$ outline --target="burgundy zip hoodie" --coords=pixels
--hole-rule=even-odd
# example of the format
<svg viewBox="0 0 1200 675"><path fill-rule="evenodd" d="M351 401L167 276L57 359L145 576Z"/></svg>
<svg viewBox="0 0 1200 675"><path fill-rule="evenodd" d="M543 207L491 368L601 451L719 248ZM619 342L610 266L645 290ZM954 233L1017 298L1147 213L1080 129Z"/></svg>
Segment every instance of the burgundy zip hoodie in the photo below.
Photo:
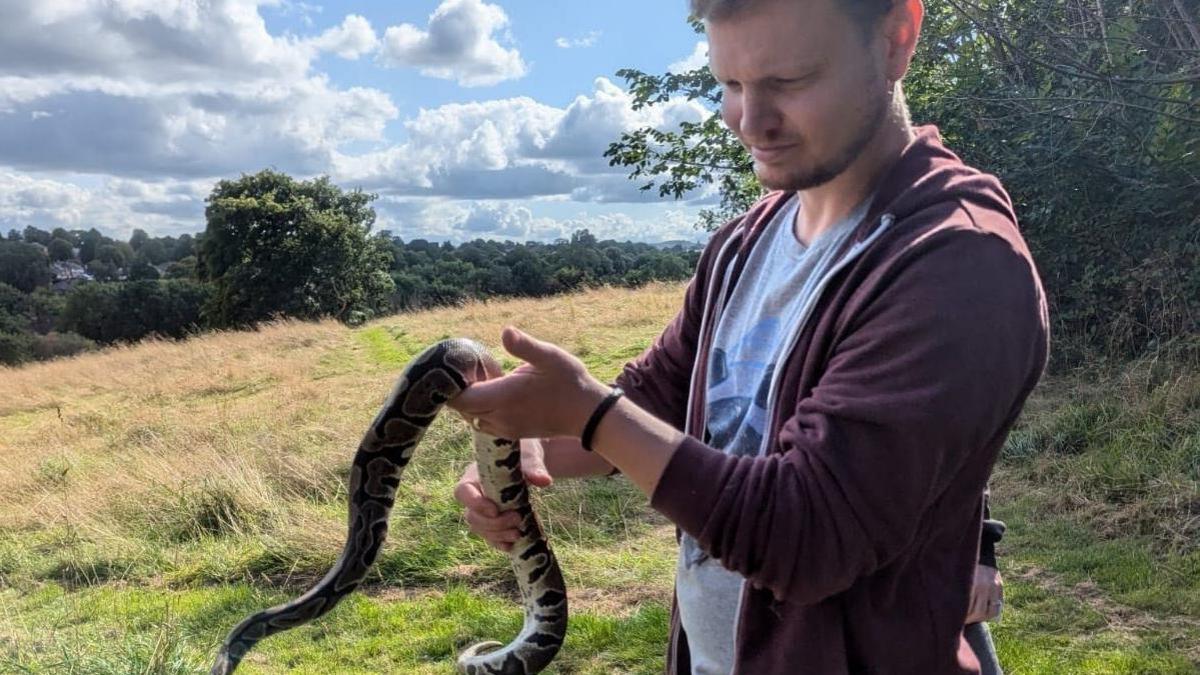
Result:
<svg viewBox="0 0 1200 675"><path fill-rule="evenodd" d="M971 675L980 668L961 634L980 543L983 491L1001 445L1045 367L1048 353L1048 311L1036 267L1018 230L1012 204L996 178L968 167L942 144L936 127L923 127L882 179L867 216L840 251L838 260L796 335L775 383L775 410L767 425L767 455L760 457L731 457L703 442L706 365L719 314L763 230L786 200L787 193L773 193L713 235L686 290L683 308L646 352L626 366L616 381L634 402L688 434L672 456L651 499L651 504L694 538L705 551L747 579L738 623L734 672L738 675L876 673ZM666 672L691 674L687 643L674 606Z"/></svg>

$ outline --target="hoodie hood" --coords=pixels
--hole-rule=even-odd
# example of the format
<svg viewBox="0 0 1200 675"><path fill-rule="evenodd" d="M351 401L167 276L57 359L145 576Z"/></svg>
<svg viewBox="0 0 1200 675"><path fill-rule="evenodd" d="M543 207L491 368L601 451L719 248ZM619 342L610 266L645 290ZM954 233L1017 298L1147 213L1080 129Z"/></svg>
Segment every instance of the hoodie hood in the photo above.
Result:
<svg viewBox="0 0 1200 675"><path fill-rule="evenodd" d="M867 214L847 242L846 247L858 244L868 239L881 225L884 215L890 215L894 221L901 222L923 211L951 203L963 206L969 210L980 209L1004 213L1015 223L1016 218L1011 201L996 177L968 166L943 144L939 129L934 125L914 127L915 136L883 175ZM737 223L744 228L738 243L739 254L745 254L791 195L792 191L773 191L765 196Z"/></svg>

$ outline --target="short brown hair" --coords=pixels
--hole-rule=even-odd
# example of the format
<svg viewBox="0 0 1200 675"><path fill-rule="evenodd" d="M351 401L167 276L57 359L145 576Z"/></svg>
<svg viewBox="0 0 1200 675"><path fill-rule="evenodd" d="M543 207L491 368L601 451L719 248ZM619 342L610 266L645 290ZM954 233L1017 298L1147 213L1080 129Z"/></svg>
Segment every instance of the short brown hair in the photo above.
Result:
<svg viewBox="0 0 1200 675"><path fill-rule="evenodd" d="M866 32L874 28L878 23L893 7L895 0L833 0ZM756 4L761 0L689 0L691 15L699 20L721 20L735 15Z"/></svg>

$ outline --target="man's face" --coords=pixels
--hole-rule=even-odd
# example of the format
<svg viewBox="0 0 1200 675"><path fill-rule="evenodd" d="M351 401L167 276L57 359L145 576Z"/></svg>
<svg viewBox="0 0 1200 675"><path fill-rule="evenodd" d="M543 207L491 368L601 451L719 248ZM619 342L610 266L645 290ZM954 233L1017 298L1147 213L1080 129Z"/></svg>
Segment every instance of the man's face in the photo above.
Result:
<svg viewBox="0 0 1200 675"><path fill-rule="evenodd" d="M707 24L711 70L723 87L722 118L754 157L755 173L768 189L803 190L823 184L840 174L857 158L884 119L890 99L879 37L864 39L860 26L831 0L763 0L738 15Z"/></svg>

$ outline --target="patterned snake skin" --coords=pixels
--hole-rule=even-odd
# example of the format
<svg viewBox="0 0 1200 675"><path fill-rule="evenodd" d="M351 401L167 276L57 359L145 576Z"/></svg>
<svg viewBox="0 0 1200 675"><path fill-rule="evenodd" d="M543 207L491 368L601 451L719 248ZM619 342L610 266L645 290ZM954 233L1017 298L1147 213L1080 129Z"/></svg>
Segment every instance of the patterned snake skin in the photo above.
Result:
<svg viewBox="0 0 1200 675"><path fill-rule="evenodd" d="M480 344L460 338L439 342L424 351L405 369L392 393L366 433L353 460L349 484L349 537L336 564L315 587L292 601L253 614L236 626L225 639L210 675L226 675L233 672L244 656L260 639L319 618L360 585L374 561L387 534L388 520L402 473L424 433L444 405L472 383L501 375L501 368ZM548 545L530 505L528 491L521 471L519 450L515 443L478 432L473 433L480 476L485 494L504 510L516 510L522 517L521 537L509 552L525 608L524 628L512 643L486 642L471 646L458 657L457 670L466 675L523 675L541 672L557 654L566 634L568 615L564 580L555 557Z"/></svg>

